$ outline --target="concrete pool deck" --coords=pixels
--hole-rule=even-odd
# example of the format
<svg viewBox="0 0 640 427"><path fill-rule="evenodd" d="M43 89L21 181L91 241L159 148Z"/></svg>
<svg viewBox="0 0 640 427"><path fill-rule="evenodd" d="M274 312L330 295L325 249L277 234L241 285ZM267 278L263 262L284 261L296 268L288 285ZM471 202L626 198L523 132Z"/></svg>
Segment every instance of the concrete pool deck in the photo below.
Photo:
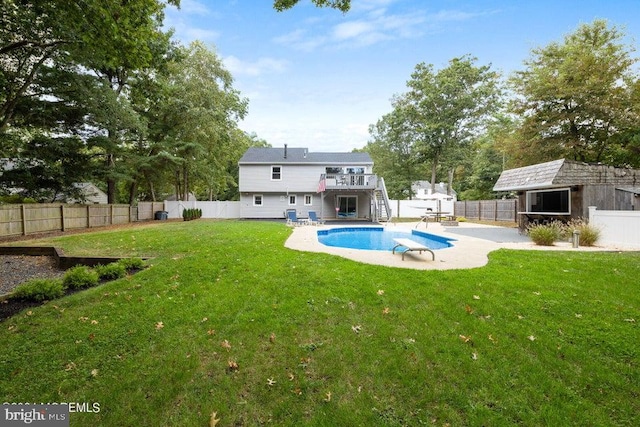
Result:
<svg viewBox="0 0 640 427"><path fill-rule="evenodd" d="M597 247L585 247L573 248L570 243L561 242L549 247L535 245L527 236L521 236L516 228L510 228L463 222L456 226L444 226L439 223L428 223L426 229L424 223L409 222L384 225L381 226L391 229L410 232L418 223L418 230L445 237L455 239L454 246L450 248L435 250L435 260L432 262L430 253L407 252L403 261L400 253L393 254L389 251L380 251L362 250L325 246L318 242L317 231L321 229L348 227L380 227L381 225L366 223L359 225L349 225L329 224L322 226L295 226L292 233L285 243L286 248L302 251L326 253L339 256L359 262L393 267L426 270L437 270L458 269L482 267L488 263L488 253L501 248L526 250L604 251L623 250L619 248Z"/></svg>

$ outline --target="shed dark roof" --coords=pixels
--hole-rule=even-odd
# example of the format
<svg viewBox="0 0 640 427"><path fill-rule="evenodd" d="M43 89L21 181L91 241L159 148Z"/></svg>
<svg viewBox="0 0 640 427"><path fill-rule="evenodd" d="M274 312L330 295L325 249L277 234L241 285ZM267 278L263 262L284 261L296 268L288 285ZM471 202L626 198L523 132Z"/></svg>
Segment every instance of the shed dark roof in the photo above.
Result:
<svg viewBox="0 0 640 427"><path fill-rule="evenodd" d="M558 174L565 161L564 159L503 171L493 189L495 191L509 191L530 189L537 188L554 187L554 179Z"/></svg>
<svg viewBox="0 0 640 427"><path fill-rule="evenodd" d="M602 164L591 164L561 159L553 161L525 167L503 171L494 187L494 191L513 191L539 189L580 185L611 185L629 187L637 187L640 182L640 170L627 168L618 168Z"/></svg>
<svg viewBox="0 0 640 427"><path fill-rule="evenodd" d="M271 148L253 147L248 149L239 161L239 164L276 164L291 163L325 164L328 165L337 164L354 165L373 164L373 161L368 153L358 152L343 152L339 153L335 152L309 152L307 148L289 147L286 150L286 158L285 155L285 148Z"/></svg>

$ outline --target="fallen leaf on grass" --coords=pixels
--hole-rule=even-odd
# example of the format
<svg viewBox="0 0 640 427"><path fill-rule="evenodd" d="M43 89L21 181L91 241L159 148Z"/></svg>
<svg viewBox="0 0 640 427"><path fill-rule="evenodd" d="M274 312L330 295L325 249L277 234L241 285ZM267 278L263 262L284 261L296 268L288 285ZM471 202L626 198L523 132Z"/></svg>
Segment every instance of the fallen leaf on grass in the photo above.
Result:
<svg viewBox="0 0 640 427"><path fill-rule="evenodd" d="M480 297L477 295L473 295L473 299L476 300L480 300Z"/></svg>
<svg viewBox="0 0 640 427"><path fill-rule="evenodd" d="M473 354L472 352L472 360L476 360L478 359L478 355L475 351Z"/></svg>
<svg viewBox="0 0 640 427"><path fill-rule="evenodd" d="M267 381L267 385L270 387L276 384L276 381L272 378L268 378Z"/></svg>
<svg viewBox="0 0 640 427"><path fill-rule="evenodd" d="M156 322L155 326L156 330L162 329L164 326L163 322L159 321L161 322Z"/></svg>
<svg viewBox="0 0 640 427"><path fill-rule="evenodd" d="M326 402L330 402L331 400L332 393L327 391L326 396L324 400Z"/></svg>
<svg viewBox="0 0 640 427"><path fill-rule="evenodd" d="M356 333L360 333L362 328L361 329L361 325L356 325L351 327L352 331Z"/></svg>
<svg viewBox="0 0 640 427"><path fill-rule="evenodd" d="M26 312L27 316L32 316L33 314L34 313L30 310Z"/></svg>
<svg viewBox="0 0 640 427"><path fill-rule="evenodd" d="M386 292L383 290L378 290L377 293L377 295L382 295Z"/></svg>
<svg viewBox="0 0 640 427"><path fill-rule="evenodd" d="M627 318L629 319L624 319L625 322L635 323L637 321L633 318Z"/></svg>
<svg viewBox="0 0 640 427"><path fill-rule="evenodd" d="M91 376L94 377L94 378L98 376L98 371L99 373L98 369L93 369L91 372Z"/></svg>
<svg viewBox="0 0 640 427"><path fill-rule="evenodd" d="M465 307L465 311L469 314L471 314L475 311L467 304Z"/></svg>
<svg viewBox="0 0 640 427"><path fill-rule="evenodd" d="M530 341L535 341L536 339L536 337L532 335L531 335L527 337Z"/></svg>
<svg viewBox="0 0 640 427"><path fill-rule="evenodd" d="M218 423L221 420L215 417L217 417L217 413L215 412L214 412L211 414L209 426L211 427L215 427Z"/></svg>
<svg viewBox="0 0 640 427"><path fill-rule="evenodd" d="M92 319L91 324L94 325L98 324L98 321L97 320L93 320Z"/></svg>
<svg viewBox="0 0 640 427"><path fill-rule="evenodd" d="M495 344L497 343L497 339L496 339L490 334L489 333L488 338L491 342Z"/></svg>
<svg viewBox="0 0 640 427"><path fill-rule="evenodd" d="M582 314L580 314L576 313L575 316L577 318L582 318Z"/></svg>
<svg viewBox="0 0 640 427"><path fill-rule="evenodd" d="M221 346L226 349L229 350L231 349L231 344L225 338L225 340L221 342Z"/></svg>
<svg viewBox="0 0 640 427"><path fill-rule="evenodd" d="M459 335L459 338L465 343L469 342L470 340L471 342L472 337L470 336Z"/></svg>
<svg viewBox="0 0 640 427"><path fill-rule="evenodd" d="M383 315L386 315L390 313L390 309L387 307L385 307L382 312Z"/></svg>
<svg viewBox="0 0 640 427"><path fill-rule="evenodd" d="M228 363L228 369L230 372L234 372L238 370L239 368L238 363L233 360L229 360Z"/></svg>
<svg viewBox="0 0 640 427"><path fill-rule="evenodd" d="M76 364L73 362L69 362L65 367L65 371L70 371L76 368Z"/></svg>
<svg viewBox="0 0 640 427"><path fill-rule="evenodd" d="M272 334L271 332L270 337L269 339L271 343L274 343L276 338L275 334L273 332Z"/></svg>
<svg viewBox="0 0 640 427"><path fill-rule="evenodd" d="M289 381L293 381L295 378L295 376L291 373L288 374L289 380Z"/></svg>
<svg viewBox="0 0 640 427"><path fill-rule="evenodd" d="M208 335L213 335L215 334L215 330L211 329L210 328L207 332Z"/></svg>

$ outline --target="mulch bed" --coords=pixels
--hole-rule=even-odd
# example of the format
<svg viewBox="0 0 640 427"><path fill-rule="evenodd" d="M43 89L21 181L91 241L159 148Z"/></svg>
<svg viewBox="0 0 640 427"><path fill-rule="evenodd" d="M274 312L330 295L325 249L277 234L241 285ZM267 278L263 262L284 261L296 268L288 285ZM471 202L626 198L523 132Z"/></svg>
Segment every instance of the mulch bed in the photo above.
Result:
<svg viewBox="0 0 640 427"><path fill-rule="evenodd" d="M65 272L57 268L56 261L53 257L44 256L10 255L4 255L0 257L0 296L8 294L18 285L32 279L41 279L62 277ZM25 301L9 300L5 299L0 302L0 321L1 321L27 308L40 305L43 303Z"/></svg>

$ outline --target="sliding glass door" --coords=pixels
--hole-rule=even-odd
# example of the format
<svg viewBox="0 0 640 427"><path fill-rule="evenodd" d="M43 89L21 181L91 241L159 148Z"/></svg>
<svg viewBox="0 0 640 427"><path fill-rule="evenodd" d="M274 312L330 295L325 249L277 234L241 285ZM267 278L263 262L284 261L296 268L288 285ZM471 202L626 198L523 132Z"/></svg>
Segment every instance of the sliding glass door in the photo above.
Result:
<svg viewBox="0 0 640 427"><path fill-rule="evenodd" d="M357 196L338 196L338 200L337 218L357 218Z"/></svg>

